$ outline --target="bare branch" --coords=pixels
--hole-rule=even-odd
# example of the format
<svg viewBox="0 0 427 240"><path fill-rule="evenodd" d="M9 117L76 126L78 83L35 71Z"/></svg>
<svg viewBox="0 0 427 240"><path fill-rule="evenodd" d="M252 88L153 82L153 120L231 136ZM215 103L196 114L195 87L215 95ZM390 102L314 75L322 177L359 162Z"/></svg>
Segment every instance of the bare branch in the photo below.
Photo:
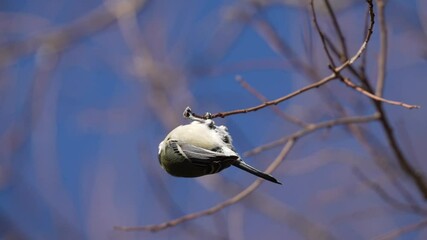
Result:
<svg viewBox="0 0 427 240"><path fill-rule="evenodd" d="M368 58L367 49L362 56L362 58L360 62L359 71L361 72L357 72L355 68L352 66L349 68L352 73L361 77L358 78L362 79L366 79L366 74L367 56ZM369 26L369 19L370 17L368 12L365 16L365 21L364 34L366 34L368 30ZM354 72L356 73L353 73Z"/></svg>
<svg viewBox="0 0 427 240"><path fill-rule="evenodd" d="M338 35L340 44L341 45L342 53L340 56L340 59L343 60L348 59L348 52L344 35L338 22L337 18L333 9L329 1L330 0L324 0L326 6L330 16L331 16L334 28Z"/></svg>
<svg viewBox="0 0 427 240"><path fill-rule="evenodd" d="M408 104L401 102L390 100L388 100L373 94L360 87L356 85L349 79L344 77L342 80L346 85L352 88L366 96L367 96L377 101L384 102L389 104L401 106L410 109L418 109L421 107L418 105L414 105Z"/></svg>
<svg viewBox="0 0 427 240"><path fill-rule="evenodd" d="M364 52L371 37L373 32L373 29L375 21L375 15L373 9L373 5L372 0L366 0L366 1L368 4L368 11L370 18L370 24L367 31L365 39L363 42L362 46L361 46L356 54L351 59L347 60L350 63L347 65L352 65L361 55Z"/></svg>
<svg viewBox="0 0 427 240"><path fill-rule="evenodd" d="M325 128L330 128L336 126L347 124L362 123L370 122L371 121L378 120L379 116L375 114L373 115L364 116L350 117L345 117L341 118L310 125L305 128L298 131L292 134L270 143L257 147L252 150L247 152L244 154L246 157L254 155L266 150L270 149L283 144L290 139L296 139L320 129Z"/></svg>
<svg viewBox="0 0 427 240"><path fill-rule="evenodd" d="M385 6L385 2L382 0L377 0L379 24L380 26L380 52L378 60L378 70L377 83L375 95L379 97L383 96L383 92L386 70L387 52L388 48L387 29L385 18L384 10Z"/></svg>
<svg viewBox="0 0 427 240"><path fill-rule="evenodd" d="M322 32L318 23L316 13L314 7L314 0L310 0L311 11L313 16L313 21L315 25L317 31L319 35L322 42L322 45L329 61L331 66L335 67L336 66L334 62L333 58L328 48L327 41L327 40L323 32ZM333 46L333 44L330 44L330 46Z"/></svg>
<svg viewBox="0 0 427 240"><path fill-rule="evenodd" d="M414 183L426 201L427 199L427 185L425 181L424 176L420 173L412 166L404 155L397 141L392 128L390 124L388 119L385 114L381 104L379 101L376 107L380 116L380 121L387 137L387 139L393 151L397 158L399 165L404 173L409 176Z"/></svg>
<svg viewBox="0 0 427 240"><path fill-rule="evenodd" d="M415 205L410 205L399 202L399 201L391 196L379 184L369 179L361 170L354 166L353 171L354 175L360 179L360 181L367 185L370 188L386 203L393 207L393 208L415 213L420 214L427 214L427 211Z"/></svg>
<svg viewBox="0 0 427 240"><path fill-rule="evenodd" d="M375 240L384 240L395 239L404 234L411 232L427 227L427 220L423 220L417 223L409 225L403 227L390 232L382 235L375 238Z"/></svg>
<svg viewBox="0 0 427 240"><path fill-rule="evenodd" d="M392 128L387 116L384 111L382 104L382 102L371 98L377 111L379 114L380 118L379 120L384 131L385 131L386 137L397 159L400 166L404 173L410 177L415 184L422 195L423 195L424 199L427 199L427 185L422 174L419 173L409 162L398 144ZM366 88L366 92L373 93L374 91L368 79L363 72L361 74L356 71L350 63L349 70L358 77L362 83ZM372 0L367 0L369 7L369 18L370 18L365 39L369 39L373 31L374 19L373 5ZM344 77L339 76L342 81ZM332 49L335 53L339 53L333 49ZM352 61L351 59L347 61Z"/></svg>
<svg viewBox="0 0 427 240"><path fill-rule="evenodd" d="M311 89L320 87L321 86L332 80L336 79L336 78L335 74L331 74L330 76L326 77L319 81L302 88L287 95L271 101L264 102L264 103L257 106L244 109L230 111L217 113L212 115L212 118L216 118L219 117L223 118L227 116L236 114L252 112L252 111L256 111L265 107L273 105L276 105L284 101L294 97Z"/></svg>
<svg viewBox="0 0 427 240"><path fill-rule="evenodd" d="M257 211L265 216L275 220L284 227L285 224L289 228L298 233L303 239L330 240L337 239L332 232L328 231L328 227L321 223L315 221L308 216L295 210L281 199L275 197L261 190L255 191L251 194L244 201L240 202L249 209ZM241 189L236 183L227 181L222 178L215 178L215 181L207 181L205 182L209 189L228 195L233 194Z"/></svg>
<svg viewBox="0 0 427 240"><path fill-rule="evenodd" d="M337 78L337 74L345 68L354 63L362 54L366 48L369 41L373 32L372 30L374 25L374 17L372 0L367 0L369 6L368 9L370 16L370 25L367 32L365 39L360 47L356 53L352 58L348 60L338 67L333 70L334 73L316 82L298 90L292 93L282 97L275 100L269 101L254 107L243 109L225 112L216 113L211 115L212 118L216 118L219 117L223 118L230 115L245 113L256 111L265 107L272 105L276 105L282 102L300 94L314 88L320 87L330 81Z"/></svg>
<svg viewBox="0 0 427 240"><path fill-rule="evenodd" d="M115 227L116 230L127 231L150 231L154 232L158 231L181 224L181 223L196 219L204 216L211 215L223 209L240 201L246 197L259 187L264 180L260 179L256 179L252 184L242 191L233 197L227 200L208 209L201 211L189 214L179 218L162 223L157 225L139 226L132 227L120 226ZM276 169L287 155L294 145L296 140L289 140L283 148L279 155L276 158L268 167L265 172L270 173Z"/></svg>
<svg viewBox="0 0 427 240"><path fill-rule="evenodd" d="M110 12L108 8L103 5L95 9L86 15L65 26L51 31L47 33L43 33L16 43L4 44L0 47L0 66L13 62L16 58L35 52L41 46L49 46L58 51L60 51L69 46L73 43L84 37L95 33L114 23L115 23L116 17ZM121 14L125 14L129 11L140 11L145 5L146 0L133 0L129 1L122 1L118 6L122 9Z"/></svg>

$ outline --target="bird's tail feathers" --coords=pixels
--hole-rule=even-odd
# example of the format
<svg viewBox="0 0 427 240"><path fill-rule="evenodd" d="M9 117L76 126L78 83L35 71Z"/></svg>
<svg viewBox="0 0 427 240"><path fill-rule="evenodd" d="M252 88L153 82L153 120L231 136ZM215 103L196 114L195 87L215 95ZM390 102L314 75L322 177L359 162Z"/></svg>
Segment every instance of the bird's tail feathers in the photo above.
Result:
<svg viewBox="0 0 427 240"><path fill-rule="evenodd" d="M241 160L234 162L233 164L234 166L239 168L243 170L259 177L274 183L279 184L283 184L277 180L277 179L270 175L260 171L249 165L243 161Z"/></svg>

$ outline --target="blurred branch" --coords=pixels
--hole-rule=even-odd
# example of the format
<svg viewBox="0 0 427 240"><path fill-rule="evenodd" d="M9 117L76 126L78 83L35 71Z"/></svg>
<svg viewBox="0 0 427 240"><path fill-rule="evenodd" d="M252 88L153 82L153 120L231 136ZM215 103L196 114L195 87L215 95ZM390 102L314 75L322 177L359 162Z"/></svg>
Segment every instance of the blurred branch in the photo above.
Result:
<svg viewBox="0 0 427 240"><path fill-rule="evenodd" d="M69 24L46 33L42 33L19 42L15 42L4 44L0 47L0 66L9 64L18 58L36 51L41 46L49 46L58 51L60 51L77 41L94 33L101 30L114 23L117 17L106 8L103 4L86 15ZM121 9L121 14L125 14L129 11L141 10L145 4L146 0L129 0L125 1L121 1L119 5L118 3L116 7Z"/></svg>
<svg viewBox="0 0 427 240"><path fill-rule="evenodd" d="M335 55L343 62L348 61L348 53L344 52L347 47L345 43L341 43L343 50L340 52L329 37L320 29L314 9L314 7L312 7L313 20L319 35L321 37L323 46L326 52L326 54L330 54L327 48L330 48ZM364 33L365 35L365 41L370 38L372 34L375 21L375 16L373 8L373 4L372 0L366 0L368 6L367 17L365 26L366 26ZM363 72L359 73L354 67L353 65L349 65L348 68L350 72L363 82L367 80ZM337 22L336 16L333 9L329 6L328 11L334 22ZM366 50L364 50L364 54L361 63L362 68L364 68L366 61ZM342 35L342 31L338 23L333 26L338 33L339 31L339 35ZM329 64L335 67L335 65L331 60ZM340 37L341 41L343 41L345 37ZM332 58L331 56L327 58Z"/></svg>
<svg viewBox="0 0 427 240"><path fill-rule="evenodd" d="M427 185L424 179L424 176L420 173L412 166L404 155L403 152L398 144L397 140L394 134L394 132L389 122L388 118L385 114L381 102L375 101L374 102L377 110L380 115L380 120L382 127L385 132L388 142L392 150L396 156L399 164L401 168L406 175L411 178L415 185L423 196L426 201L427 199Z"/></svg>
<svg viewBox="0 0 427 240"><path fill-rule="evenodd" d="M333 48L335 53L343 60L347 59L347 48L345 43L345 39L342 32L337 20L335 14L330 5L328 0L324 0L327 7L329 13L333 21L335 29L339 36L341 47L342 45L342 55L338 52L330 40L326 38L325 34L322 31L319 26L314 8L313 0L310 1L310 2L313 19L316 29L321 39L324 50L329 60L332 69L336 67L328 47L328 45ZM346 85L375 100L385 102L394 105L398 105L410 109L417 108L421 108L416 105L412 105L400 102L389 100L382 98L377 93L377 96L368 92L367 91L351 82L350 79L341 76L338 72L336 76L339 76ZM384 78L384 65L386 54L386 49L381 49L382 54L379 60L380 66L379 77L378 82L382 90ZM382 46L386 44L386 37L383 32L381 36ZM385 30L385 23L383 18L381 29ZM372 30L373 23L371 18L371 23L372 27L367 28ZM372 7L372 5L369 6Z"/></svg>
<svg viewBox="0 0 427 240"><path fill-rule="evenodd" d="M333 128L331 127L347 124L362 123L366 123L372 121L378 120L379 116L376 114L372 115L351 117L347 117L336 119L315 124L311 124L304 128L292 134L270 143L262 145L244 153L246 157L254 155L282 144L291 139L297 139L303 136L323 128Z"/></svg>
<svg viewBox="0 0 427 240"><path fill-rule="evenodd" d="M392 149L398 160L398 162L403 171L411 178L425 199L427 199L427 185L422 175L415 170L410 164L404 155L398 144L393 132L393 130L385 113L382 106L380 99L374 96L373 92L374 92L366 76L356 72L354 68L350 64L349 70L358 77L358 79L365 85L366 89L365 91L363 88L357 87L359 91L366 95L370 96L371 99L380 117L379 120L385 132L388 141ZM372 28L374 19L373 6L372 0L367 0L369 6L370 24L367 31L369 36L369 32L372 32ZM350 82L346 81L344 77L339 73L339 78L348 85ZM391 101L392 104L399 105L403 106L403 103ZM405 107L413 108L417 108L417 106L407 105ZM386 57L385 52L383 52L381 57ZM382 79L378 84L382 85L384 84L380 82L385 80ZM386 34L383 34L383 41L385 37L386 39ZM334 53L339 54L335 49ZM322 32L318 33L322 35ZM355 86L353 83L353 89ZM383 65L384 70L385 72L385 68ZM329 67L332 69L334 67ZM383 102L390 101L388 100Z"/></svg>
<svg viewBox="0 0 427 240"><path fill-rule="evenodd" d="M385 5L385 4L384 0L377 0L378 11L378 15L380 28L380 51L378 61L378 70L377 83L375 95L379 97L383 96L383 91L385 78L386 68L387 54L388 46L387 29L384 11Z"/></svg>
<svg viewBox="0 0 427 240"><path fill-rule="evenodd" d="M280 55L287 58L291 66L292 66L297 70L307 73L311 78L318 78L313 68L307 64L299 60L292 48L288 46L286 42L282 40L278 33L270 23L266 20L261 18L257 18L252 21L252 24L259 34L260 36L264 38L265 42L269 45L271 49Z"/></svg>
<svg viewBox="0 0 427 240"><path fill-rule="evenodd" d="M169 217L177 216L186 214L184 212L174 200L173 194L169 191L167 185L157 172L153 168L152 163L147 161L140 161L143 165L143 170L145 170L145 174L143 174L147 182L151 192L153 192L157 202L161 204L163 212L167 212ZM206 228L206 227L196 222L191 222L182 226L181 230L185 231L190 235L197 239L203 238L212 239L225 239L226 234L224 232L218 231L219 227L215 229L211 227ZM142 143L140 148L142 153L141 156L153 156L150 151L152 151L146 148L150 145L149 141Z"/></svg>
<svg viewBox="0 0 427 240"><path fill-rule="evenodd" d="M331 66L335 67L336 66L334 62L333 58L330 52L326 43L328 41L326 38L325 34L321 31L317 18L316 12L314 8L314 0L310 0L310 5L311 11L313 18L312 18L316 29L319 34L320 38L322 42L322 45L329 61ZM330 44L330 46L335 46L332 44Z"/></svg>
<svg viewBox="0 0 427 240"><path fill-rule="evenodd" d="M116 226L115 229L125 231L151 231L156 232L167 228L172 227L185 222L199 218L204 216L211 215L223 209L240 201L246 197L258 188L264 180L260 179L256 179L252 184L242 191L233 197L227 200L208 209L201 211L189 214L182 217L159 224L155 225L141 226L130 227L122 226ZM296 140L289 140L280 153L276 158L269 166L265 172L270 173L275 170L287 155L294 145Z"/></svg>
<svg viewBox="0 0 427 240"><path fill-rule="evenodd" d="M308 124L297 118L293 116L289 115L285 113L279 108L273 104L272 108L274 112L285 120L295 124L301 127L306 127L309 125ZM236 79L241 85L244 88L262 102L264 103L268 101L268 99L260 93L247 82L246 82L242 76L238 75L237 77L236 75Z"/></svg>
<svg viewBox="0 0 427 240"><path fill-rule="evenodd" d="M410 164L408 160L405 156L397 141L392 127L380 101L372 100L375 107L380 116L379 120L384 131L389 144L397 159L401 169L407 176L411 178L411 179L422 195L425 200L427 200L427 184L425 181L424 176L420 173ZM368 92L372 93L374 92L367 78L359 78L366 87ZM382 35L385 37L387 35Z"/></svg>
<svg viewBox="0 0 427 240"><path fill-rule="evenodd" d="M417 223L405 226L396 230L391 231L391 232L384 234L375 238L375 240L384 240L395 239L404 234L411 232L427 227L427 220L423 220Z"/></svg>
<svg viewBox="0 0 427 240"><path fill-rule="evenodd" d="M313 221L310 217L298 212L281 199L279 199L265 192L258 190L249 195L245 200L240 203L244 204L249 210L255 210L264 215L279 222L279 224L286 224L291 229L299 234L305 239L328 240L337 239L332 232L328 230L328 226L324 224ZM241 190L241 188L236 183L223 180L223 178L215 178L216 181L205 181L208 188L229 195Z"/></svg>
<svg viewBox="0 0 427 240"><path fill-rule="evenodd" d="M369 28L367 33L363 42L354 56L346 61L338 67L334 68L333 72L334 73L314 83L300 89L292 93L272 101L265 102L257 106L244 109L237 110L212 114L212 118L216 118L219 117L223 118L230 115L245 113L256 111L265 107L272 105L276 105L282 102L298 95L311 89L320 87L328 82L337 78L337 74L350 65L352 65L362 54L366 48L369 41L373 32L372 29L374 25L374 16L373 9L372 0L367 0L369 7L369 11L371 19Z"/></svg>
<svg viewBox="0 0 427 240"><path fill-rule="evenodd" d="M227 116L237 114L246 113L259 110L260 109L267 107L267 106L276 105L284 101L294 97L311 89L317 88L336 78L335 74L332 74L327 77L324 78L319 81L302 88L291 93L287 95L274 100L269 101L265 102L264 103L257 106L244 109L235 110L226 112L222 112L214 114L212 114L212 118L216 118L219 117L223 118Z"/></svg>
<svg viewBox="0 0 427 240"><path fill-rule="evenodd" d="M137 13L136 9L127 12L123 14L121 8L122 1L109 0L105 0L105 4L116 17L121 34L125 42L131 53L131 57L132 67L137 76L140 81L142 87L146 87L149 89L148 94L143 94L147 104L157 117L158 121L162 123L168 129L176 125L179 120L179 115L177 115L173 104L177 91L180 99L191 99L193 98L188 89L188 84L179 66L163 62L159 58L154 50L150 48L144 34L139 26Z"/></svg>
<svg viewBox="0 0 427 240"><path fill-rule="evenodd" d="M394 208L419 214L427 215L427 210L421 208L416 205L408 205L400 202L387 193L384 188L382 188L379 184L375 182L370 180L359 168L355 167L354 166L353 171L353 172L358 179L365 184L370 188L385 202Z"/></svg>
<svg viewBox="0 0 427 240"><path fill-rule="evenodd" d="M396 174L394 168L392 168L391 163L385 160L386 158L385 148L381 154L380 151L379 140L375 145L375 135L371 134L358 125L348 125L348 128L355 137L372 155L375 162L390 180L393 185L408 202L411 205L417 206L417 204L414 200L411 195L405 188L401 186L401 182L396 178ZM345 62L347 57L343 50L339 51L332 41L324 33L320 28L313 5L311 8L312 9L313 19L316 29L321 38L324 49L330 60L330 66L336 67L330 55L329 49L343 62ZM366 49L362 55L359 73L353 65L348 65L348 70L368 89L370 89L369 81L366 75L365 68L367 60ZM367 1L368 5L368 10L366 16L364 34L366 36L373 31L374 19L373 5L372 1ZM328 8L328 11L332 19L336 19L336 16L332 8ZM335 105L345 117L347 112L338 104ZM342 32L338 24L334 24L335 31ZM341 80L344 78L340 75ZM346 57L344 60L342 55ZM376 104L377 100L373 103Z"/></svg>
<svg viewBox="0 0 427 240"><path fill-rule="evenodd" d="M340 58L343 62L344 61L347 59L348 59L348 52L346 43L344 35L336 17L335 12L332 7L329 1L330 0L324 0L326 7L331 18L333 23L334 29L335 29L337 33L339 38L339 42L341 46L342 52L341 50Z"/></svg>

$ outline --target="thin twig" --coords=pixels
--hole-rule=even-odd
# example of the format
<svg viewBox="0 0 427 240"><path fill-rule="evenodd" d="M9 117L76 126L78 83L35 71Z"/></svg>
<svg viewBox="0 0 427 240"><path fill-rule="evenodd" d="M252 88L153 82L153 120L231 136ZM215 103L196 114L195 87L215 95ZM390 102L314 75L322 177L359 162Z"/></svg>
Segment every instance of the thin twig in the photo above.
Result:
<svg viewBox="0 0 427 240"><path fill-rule="evenodd" d="M196 219L204 216L211 215L221 210L242 200L243 199L259 187L264 180L260 179L256 179L252 184L242 191L233 197L227 200L208 209L186 215L182 217L159 224L155 225L139 226L130 227L122 226L116 226L115 229L125 231L150 231L154 232L158 231L181 224L181 223ZM268 167L265 172L270 173L275 170L287 155L294 145L295 140L289 140L283 148L279 155L276 158Z"/></svg>
<svg viewBox="0 0 427 240"><path fill-rule="evenodd" d="M317 31L320 37L322 44L323 47L331 66L335 67L336 65L334 62L333 58L328 48L327 41L325 35L321 30L321 29L317 20L317 16L314 7L314 0L310 0L310 6L313 18L313 21ZM331 45L333 46L332 43Z"/></svg>
<svg viewBox="0 0 427 240"><path fill-rule="evenodd" d="M371 98L374 103L376 109L380 116L380 121L389 143L393 151L397 158L399 164L402 169L413 181L426 200L427 198L427 184L426 184L423 176L416 170L412 167L404 155L398 144L392 128L389 122L388 118L385 114L384 110L380 101L377 101ZM372 0L366 0L369 6L370 24L367 31L368 31L367 35L369 35L369 32L372 32L373 23L374 19L373 6ZM362 82L367 88L367 92L373 93L373 90L367 78L359 78ZM351 71L351 64L350 69Z"/></svg>
<svg viewBox="0 0 427 240"><path fill-rule="evenodd" d="M226 112L222 112L214 114L212 114L212 118L216 118L219 117L223 118L227 116L236 114L252 112L252 111L256 111L265 107L273 105L276 105L284 101L296 96L309 90L315 88L317 88L336 78L335 74L332 74L327 77L326 77L319 81L297 90L287 95L271 101L264 102L264 103L257 106L244 109L235 110Z"/></svg>
<svg viewBox="0 0 427 240"><path fill-rule="evenodd" d="M372 35L375 21L375 15L373 9L373 5L372 0L366 0L366 1L368 4L368 10L370 17L370 24L367 31L366 36L361 47L359 49L357 53L350 59L346 61L349 61L349 65L353 65L351 64L358 59L365 50L370 39Z"/></svg>
<svg viewBox="0 0 427 240"><path fill-rule="evenodd" d="M283 144L290 139L299 138L305 135L324 128L329 128L340 125L349 124L360 123L364 123L376 120L378 120L379 116L375 114L373 115L363 116L349 117L345 117L327 121L321 122L316 124L312 124L307 127L296 132L290 135L284 137L275 141L255 148L249 151L244 153L244 156L248 157L257 154L261 152Z"/></svg>
<svg viewBox="0 0 427 240"><path fill-rule="evenodd" d="M359 69L360 72L356 72L358 71L352 66L349 68L351 72L355 72L358 73L354 75L360 75L360 77L358 78L366 79L366 74L367 56L368 58L367 50L365 50L365 51L361 58ZM365 16L365 22L364 26L365 26L364 30L364 34L366 34L367 30L369 27L369 14L368 12Z"/></svg>
<svg viewBox="0 0 427 240"><path fill-rule="evenodd" d="M286 44L285 42L281 40L277 33L267 21L257 19L253 21L254 25L261 34L274 50L277 51L288 58L293 66L307 73L311 77L315 76L314 71L305 67L307 66L292 58L294 54ZM218 113L210 115L213 118L221 117L223 118L230 115L245 113L259 110L260 109L271 105L275 105L310 89L318 87L326 83L331 80L335 79L336 76L333 74L327 77L326 77L319 81L286 96L250 108ZM365 0L368 4L368 11L370 18L370 22L364 41L354 56L346 61L340 66L334 69L336 72L340 72L345 68L352 65L362 54L365 50L373 32L374 22L375 24L372 0ZM295 61L299 65L295 66Z"/></svg>
<svg viewBox="0 0 427 240"><path fill-rule="evenodd" d="M390 100L388 100L373 94L358 86L352 82L351 81L350 79L344 77L342 80L346 85L352 88L366 96L367 96L377 101L384 102L389 104L401 106L410 109L418 109L421 107L418 105L413 105L401 102Z"/></svg>
<svg viewBox="0 0 427 240"><path fill-rule="evenodd" d="M367 13L365 22L364 39L365 42L368 41L371 36L373 32L373 28L375 23L375 15L373 9L373 5L372 0L365 0L368 4L368 11ZM342 57L344 53L341 53L334 44L331 39L328 38L328 36L323 34L326 42L328 46L337 57L344 63L350 59L343 59L340 57ZM365 75L363 71L359 73L351 63L348 67L348 68L353 75L354 75L363 82L363 83L367 81L366 75ZM366 59L363 59L361 64L363 67L366 63ZM366 49L363 49L363 56L366 58Z"/></svg>
<svg viewBox="0 0 427 240"><path fill-rule="evenodd" d="M348 59L348 52L344 35L338 22L337 18L333 9L329 1L330 0L324 0L326 6L329 14L330 15L335 29L338 34L339 40L341 46L342 52L342 54L340 54L340 59L343 60Z"/></svg>
<svg viewBox="0 0 427 240"><path fill-rule="evenodd" d="M417 171L408 161L398 143L393 130L387 116L384 111L382 104L382 102L371 98L377 111L380 116L379 120L384 131L389 144L396 157L401 168L406 175L410 177L424 198L427 199L427 184L424 179L424 176ZM365 73L358 73L350 63L348 68L350 72L357 76L357 77L366 88L367 92L371 93L375 92L374 91ZM373 5L372 0L366 0L369 6L369 25L366 34L369 35L373 32L374 18ZM339 52L335 51L333 52L336 54ZM335 49L332 47L330 48L333 50Z"/></svg>
<svg viewBox="0 0 427 240"><path fill-rule="evenodd" d="M348 66L351 65L359 58L366 48L369 41L373 32L372 29L374 25L374 16L373 9L372 0L367 0L369 7L369 12L371 17L370 26L368 30L367 34L363 42L358 50L354 56L346 61L341 65L333 70L334 73L326 77L319 81L302 88L292 93L282 97L275 100L269 101L254 107L249 108L217 113L210 116L213 118L219 117L223 118L230 115L245 113L256 111L265 107L272 105L276 105L295 96L296 96L311 89L319 87L328 82L336 78L338 73Z"/></svg>

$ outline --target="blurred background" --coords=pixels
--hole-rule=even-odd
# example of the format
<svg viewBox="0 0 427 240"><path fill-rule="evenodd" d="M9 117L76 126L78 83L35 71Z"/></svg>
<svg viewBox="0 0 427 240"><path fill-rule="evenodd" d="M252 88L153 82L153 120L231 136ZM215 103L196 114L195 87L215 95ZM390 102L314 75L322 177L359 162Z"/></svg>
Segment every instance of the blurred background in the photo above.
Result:
<svg viewBox="0 0 427 240"><path fill-rule="evenodd" d="M278 98L330 75L326 55L313 21L308 1L264 0L241 1L105 0L66 1L62 0L2 0L0 7L0 239L362 239L427 239L427 206L421 190L402 169L380 122L338 126L317 131L300 138L273 175L283 182L283 186L266 183L241 201L212 215L206 216L157 232L128 232L113 230L113 226L140 226L160 223L211 207L230 198L252 183L257 178L235 168L229 168L219 174L192 179L176 178L168 175L160 166L157 158L158 144L172 128L189 122L181 117L186 105L198 114L222 112L256 106L264 101ZM423 0L386 0L385 19L388 33L384 98L420 105L421 109L411 110L398 106L384 104L384 110L406 160L422 177L426 169L427 118L426 114L427 2ZM311 124L343 117L373 114L377 110L370 99L335 80L326 85L299 95L272 108L215 119L216 123L228 125L236 148L249 164L264 170L272 163L283 147L283 143L254 155L247 153L254 148L280 139ZM331 5L343 33L349 57L353 56L363 41L368 23L366 1L331 1ZM375 19L374 32L366 52L355 65L374 87L379 71L377 60L381 49L379 21ZM319 25L339 49L340 39L324 1L314 0ZM344 72L360 85L350 71ZM378 8L374 0L376 16Z"/></svg>

